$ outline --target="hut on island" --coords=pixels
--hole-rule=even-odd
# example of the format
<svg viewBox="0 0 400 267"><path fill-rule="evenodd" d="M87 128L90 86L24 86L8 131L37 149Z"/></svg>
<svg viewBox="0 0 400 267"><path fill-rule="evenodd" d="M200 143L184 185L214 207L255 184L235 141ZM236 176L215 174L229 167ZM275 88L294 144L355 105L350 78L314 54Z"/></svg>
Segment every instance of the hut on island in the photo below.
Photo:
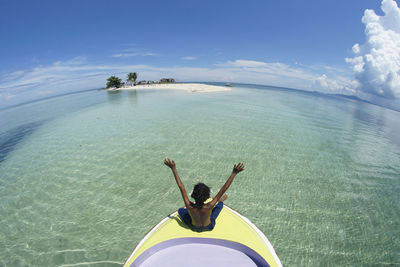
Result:
<svg viewBox="0 0 400 267"><path fill-rule="evenodd" d="M175 79L171 78L163 78L159 80L159 83L174 83L175 81Z"/></svg>

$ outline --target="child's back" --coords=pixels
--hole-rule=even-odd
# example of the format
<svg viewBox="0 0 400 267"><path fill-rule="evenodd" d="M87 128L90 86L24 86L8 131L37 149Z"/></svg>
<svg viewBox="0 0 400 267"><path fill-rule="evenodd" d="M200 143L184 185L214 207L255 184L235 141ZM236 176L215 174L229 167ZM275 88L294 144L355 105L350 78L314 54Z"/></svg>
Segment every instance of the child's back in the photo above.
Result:
<svg viewBox="0 0 400 267"><path fill-rule="evenodd" d="M212 207L208 204L206 204L202 206L204 207L198 208L192 206L188 208L189 213L192 220L192 222L193 226L198 227L202 227L207 226L211 223L210 218L213 207Z"/></svg>
<svg viewBox="0 0 400 267"><path fill-rule="evenodd" d="M193 226L198 227L204 227L210 225L211 222L210 217L212 217L212 213L214 210L216 206L211 206L211 202L205 204L203 204L202 207L195 207L191 202L191 205L188 210L191 218ZM227 199L227 195L225 194L220 200L221 203Z"/></svg>

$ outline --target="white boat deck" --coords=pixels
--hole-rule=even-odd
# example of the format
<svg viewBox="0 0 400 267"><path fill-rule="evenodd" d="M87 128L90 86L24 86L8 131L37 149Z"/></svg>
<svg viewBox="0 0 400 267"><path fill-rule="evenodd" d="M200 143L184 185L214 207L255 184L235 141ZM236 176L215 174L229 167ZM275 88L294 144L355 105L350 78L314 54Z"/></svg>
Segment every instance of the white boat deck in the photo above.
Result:
<svg viewBox="0 0 400 267"><path fill-rule="evenodd" d="M243 252L230 248L218 245L204 244L183 244L181 245L173 246L159 251L147 258L140 266L143 267L152 267L157 266L172 267L183 266L200 267L209 266L227 267L242 266L255 267L258 265Z"/></svg>

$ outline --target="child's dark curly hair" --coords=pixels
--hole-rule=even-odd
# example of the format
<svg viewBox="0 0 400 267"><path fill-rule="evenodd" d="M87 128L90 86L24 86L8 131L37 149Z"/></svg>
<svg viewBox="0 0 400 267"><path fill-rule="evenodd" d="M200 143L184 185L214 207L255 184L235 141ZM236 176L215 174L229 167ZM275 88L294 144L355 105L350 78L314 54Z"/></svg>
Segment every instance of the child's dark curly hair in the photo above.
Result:
<svg viewBox="0 0 400 267"><path fill-rule="evenodd" d="M195 199L194 207L201 208L206 200L210 197L210 188L206 185L203 183L199 183L195 185L193 191L191 195L191 197Z"/></svg>

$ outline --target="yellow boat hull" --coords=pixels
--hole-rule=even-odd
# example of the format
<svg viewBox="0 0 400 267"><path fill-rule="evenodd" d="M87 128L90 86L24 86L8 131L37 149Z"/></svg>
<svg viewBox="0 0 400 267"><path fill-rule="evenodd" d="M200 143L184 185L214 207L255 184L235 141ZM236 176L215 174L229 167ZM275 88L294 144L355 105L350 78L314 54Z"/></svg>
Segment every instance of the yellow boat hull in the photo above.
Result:
<svg viewBox="0 0 400 267"><path fill-rule="evenodd" d="M152 266L158 261L163 263L163 266L178 266L183 261L187 263L191 261L191 266L197 265L200 266L212 262L214 266L236 266L231 264L237 262L240 265L251 266L250 262L254 262L254 266L282 266L280 261L270 243L263 233L252 223L248 219L224 204L224 206L216 221L215 228L211 231L197 232L190 229L180 218L176 211L164 219L158 224L142 239L126 262L124 266L134 267L141 266Z"/></svg>

